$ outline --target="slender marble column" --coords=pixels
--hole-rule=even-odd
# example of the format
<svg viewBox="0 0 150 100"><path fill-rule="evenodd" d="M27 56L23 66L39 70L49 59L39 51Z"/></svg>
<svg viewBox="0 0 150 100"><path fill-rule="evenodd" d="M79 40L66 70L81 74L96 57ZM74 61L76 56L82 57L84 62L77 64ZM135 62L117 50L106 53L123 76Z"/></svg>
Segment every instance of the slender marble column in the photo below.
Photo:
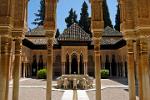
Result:
<svg viewBox="0 0 150 100"><path fill-rule="evenodd" d="M69 74L71 74L71 62L69 62Z"/></svg>
<svg viewBox="0 0 150 100"><path fill-rule="evenodd" d="M112 77L112 70L111 61L110 64L110 77Z"/></svg>
<svg viewBox="0 0 150 100"><path fill-rule="evenodd" d="M85 65L85 70L87 76L88 74L88 65L87 67L88 64L86 60Z"/></svg>
<svg viewBox="0 0 150 100"><path fill-rule="evenodd" d="M19 100L19 81L20 75L21 61L22 46L22 39L17 37L15 40L15 59L14 63L13 76L13 93L12 97L13 95L12 100Z"/></svg>
<svg viewBox="0 0 150 100"><path fill-rule="evenodd" d="M134 64L134 57L133 44L133 40L127 40L128 55L128 76L129 90L129 100L136 100L135 85L135 74L134 71L135 73Z"/></svg>
<svg viewBox="0 0 150 100"><path fill-rule="evenodd" d="M8 100L9 86L9 80L10 76L8 75L10 75L10 71L11 61L11 57L12 51L11 53L12 43L12 39L10 39L8 45L8 59L7 68L8 66L7 70L8 68L7 72L7 76L6 87L5 100Z"/></svg>
<svg viewBox="0 0 150 100"><path fill-rule="evenodd" d="M62 62L62 75L66 74L65 73L65 62Z"/></svg>
<svg viewBox="0 0 150 100"><path fill-rule="evenodd" d="M9 59L10 55L8 54L9 48L9 37L5 36L7 37L3 36L1 36L1 45L0 43L1 47L1 55L0 56L1 56L0 71L0 81L1 79L0 84L0 92L1 90L0 95L0 100L5 100L7 98L8 94L8 79L9 71L8 73L9 69L8 70L9 66Z"/></svg>
<svg viewBox="0 0 150 100"><path fill-rule="evenodd" d="M100 52L99 51L95 51L95 71L96 85L96 100L101 100L101 81L100 68Z"/></svg>
<svg viewBox="0 0 150 100"><path fill-rule="evenodd" d="M123 77L126 77L125 72L125 62L123 62Z"/></svg>
<svg viewBox="0 0 150 100"><path fill-rule="evenodd" d="M78 74L80 74L80 61L78 61Z"/></svg>
<svg viewBox="0 0 150 100"><path fill-rule="evenodd" d="M139 96L139 100L144 100L143 97L143 89L142 76L142 71L143 69L140 62L140 57L141 59L140 54L140 40L137 40L136 43L137 54L136 57L138 59L136 59L138 71L138 84L139 90L138 88Z"/></svg>
<svg viewBox="0 0 150 100"><path fill-rule="evenodd" d="M27 63L23 62L23 78L27 77L26 76L26 64Z"/></svg>
<svg viewBox="0 0 150 100"><path fill-rule="evenodd" d="M139 94L140 96L140 100L150 100L150 95L149 97L150 89L150 78L149 74L150 76L149 62L148 47L148 40L144 38L140 40L140 54L139 59L140 57L139 66L139 70L138 68L139 74L139 88L140 92L139 90L140 94Z"/></svg>
<svg viewBox="0 0 150 100"><path fill-rule="evenodd" d="M52 100L52 77L53 73L52 75L53 71L53 39L49 38L48 37L47 46L48 53L47 58L47 83L46 96L46 100Z"/></svg>
<svg viewBox="0 0 150 100"><path fill-rule="evenodd" d="M85 62L84 63L84 75L86 75L86 71Z"/></svg>

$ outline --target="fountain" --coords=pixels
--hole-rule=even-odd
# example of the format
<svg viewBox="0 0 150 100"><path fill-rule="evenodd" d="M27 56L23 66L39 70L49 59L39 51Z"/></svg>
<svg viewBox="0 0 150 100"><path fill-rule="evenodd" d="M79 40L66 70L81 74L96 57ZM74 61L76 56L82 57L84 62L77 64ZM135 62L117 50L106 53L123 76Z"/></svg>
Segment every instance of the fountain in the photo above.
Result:
<svg viewBox="0 0 150 100"><path fill-rule="evenodd" d="M57 78L57 84L56 88L61 89L71 89L75 90L80 89L89 89L93 88L93 78L88 76L89 75L82 75L72 74L70 75L63 75Z"/></svg>

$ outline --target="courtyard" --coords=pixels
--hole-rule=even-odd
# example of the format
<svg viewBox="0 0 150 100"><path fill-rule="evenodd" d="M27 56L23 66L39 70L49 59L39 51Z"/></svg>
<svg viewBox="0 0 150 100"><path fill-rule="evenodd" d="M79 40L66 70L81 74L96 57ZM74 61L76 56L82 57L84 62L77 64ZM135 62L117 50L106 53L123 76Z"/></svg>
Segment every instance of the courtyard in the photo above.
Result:
<svg viewBox="0 0 150 100"><path fill-rule="evenodd" d="M101 80L102 84L101 83L102 88L101 91L102 96L102 100L129 100L128 85L127 79L125 78L114 78L112 79L103 79ZM20 87L19 96L19 100L45 100L46 98L46 81L42 79L41 79L24 78L20 79L20 84L19 89ZM95 100L95 89L83 90L79 90L75 91L71 90L55 89L53 87L52 92L52 100ZM10 81L9 88L9 100L11 100L12 94L12 81ZM52 81L53 85L57 84L56 83L56 81ZM139 100L138 96L136 100ZM76 99L73 99L74 98Z"/></svg>

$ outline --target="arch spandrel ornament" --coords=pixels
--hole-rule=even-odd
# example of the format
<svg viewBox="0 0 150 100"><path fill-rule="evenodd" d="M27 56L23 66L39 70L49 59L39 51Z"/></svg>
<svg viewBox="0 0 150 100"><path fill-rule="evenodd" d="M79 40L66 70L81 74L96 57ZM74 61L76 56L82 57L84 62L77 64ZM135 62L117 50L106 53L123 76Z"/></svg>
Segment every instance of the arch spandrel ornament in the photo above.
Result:
<svg viewBox="0 0 150 100"><path fill-rule="evenodd" d="M72 46L64 46L64 48L63 46L61 50L62 62L65 62L65 58L67 54L69 55L69 59L71 59L71 55L75 53L77 56L79 60L81 53L83 55L83 59L87 60L88 50L89 49L85 46L86 47L74 46L70 47Z"/></svg>

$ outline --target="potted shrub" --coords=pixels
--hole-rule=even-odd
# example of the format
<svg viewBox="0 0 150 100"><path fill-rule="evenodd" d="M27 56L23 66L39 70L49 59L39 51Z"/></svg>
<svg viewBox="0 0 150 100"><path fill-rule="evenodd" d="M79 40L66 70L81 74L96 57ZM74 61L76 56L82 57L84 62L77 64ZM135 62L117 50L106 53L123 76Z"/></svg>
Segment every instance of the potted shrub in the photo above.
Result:
<svg viewBox="0 0 150 100"><path fill-rule="evenodd" d="M46 79L47 74L47 70L46 69L42 69L37 72L37 77L40 79Z"/></svg>
<svg viewBox="0 0 150 100"><path fill-rule="evenodd" d="M101 78L106 79L109 77L109 70L105 69L102 69L101 72Z"/></svg>

